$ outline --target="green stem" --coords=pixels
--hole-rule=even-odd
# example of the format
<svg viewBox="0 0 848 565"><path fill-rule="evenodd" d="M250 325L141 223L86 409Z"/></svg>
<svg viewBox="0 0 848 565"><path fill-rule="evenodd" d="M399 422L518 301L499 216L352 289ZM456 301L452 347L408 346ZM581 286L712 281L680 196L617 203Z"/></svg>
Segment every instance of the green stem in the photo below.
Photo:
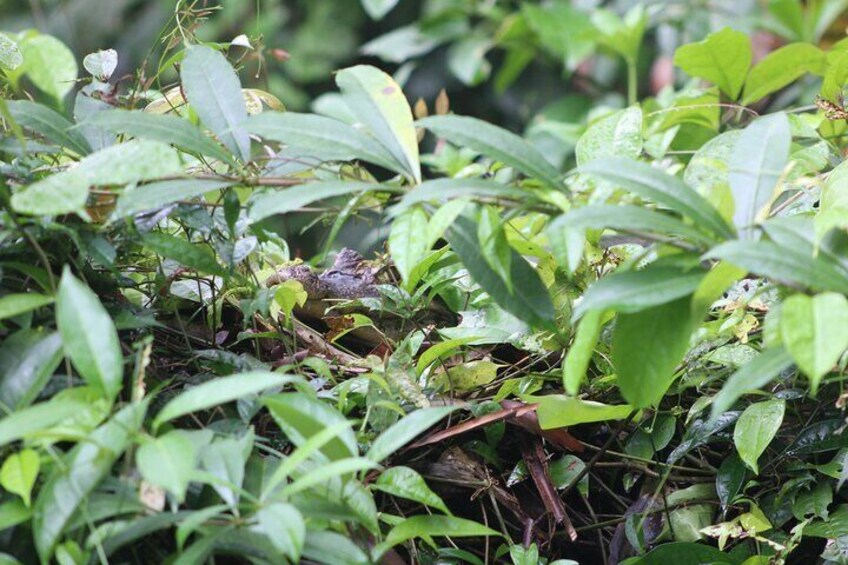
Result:
<svg viewBox="0 0 848 565"><path fill-rule="evenodd" d="M637 102L638 92L638 85L637 62L634 57L628 57L625 59L627 68L628 104L628 106L632 106Z"/></svg>

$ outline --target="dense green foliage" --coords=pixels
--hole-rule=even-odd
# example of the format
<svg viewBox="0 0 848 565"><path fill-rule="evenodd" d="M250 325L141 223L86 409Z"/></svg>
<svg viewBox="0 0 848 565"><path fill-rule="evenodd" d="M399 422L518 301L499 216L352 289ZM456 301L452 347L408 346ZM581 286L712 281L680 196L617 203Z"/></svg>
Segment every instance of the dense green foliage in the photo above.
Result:
<svg viewBox="0 0 848 565"><path fill-rule="evenodd" d="M0 33L0 324L0 562L202 563L221 558L242 562L591 564L848 562L848 444L843 383L848 357L848 141L843 91L848 81L848 40L827 35L848 2L774 0L758 25L785 43L764 55L747 33L722 25L677 48L672 58L682 77L646 97L645 53L661 52L662 15L648 6L592 8L560 2L428 2L421 19L369 41L363 52L403 66L393 76L371 64L354 64L332 74L343 55L313 53L336 86L303 112L313 79L253 85L252 56L266 51L256 30L223 43L210 38L236 9L210 10L204 2L178 2L155 60L122 79L116 74L122 54L105 46L80 62L59 38L34 31ZM445 92L411 103L404 83L444 55L449 73L466 86L488 84L494 98L541 70L588 80L607 63L615 70L595 86L622 92L569 94L538 114L524 136L476 116L455 114ZM362 0L369 18L409 8L396 1ZM303 10L329 17L360 6L326 1ZM339 249L344 244L367 253L367 262ZM319 29L353 42L342 26Z"/></svg>

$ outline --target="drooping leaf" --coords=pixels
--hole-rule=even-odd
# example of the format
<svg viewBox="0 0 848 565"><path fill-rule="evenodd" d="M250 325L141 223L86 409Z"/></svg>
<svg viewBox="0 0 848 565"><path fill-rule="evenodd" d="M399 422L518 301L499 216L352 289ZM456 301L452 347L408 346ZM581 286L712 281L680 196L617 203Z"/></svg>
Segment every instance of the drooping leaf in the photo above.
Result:
<svg viewBox="0 0 848 565"><path fill-rule="evenodd" d="M506 130L472 117L450 115L446 116L432 116L416 121L418 125L431 131L436 135L458 145L470 148L513 167L531 178L537 179L552 188L564 190L563 183L558 180L559 172L535 148L522 138Z"/></svg>
<svg viewBox="0 0 848 565"><path fill-rule="evenodd" d="M371 488L399 497L414 501L440 510L446 514L451 513L440 497L432 491L421 476L411 468L402 466L396 466L388 469L382 473Z"/></svg>
<svg viewBox="0 0 848 565"><path fill-rule="evenodd" d="M674 63L690 75L708 80L714 83L731 99L735 100L739 95L748 73L752 58L751 41L745 33L727 27L710 34L702 41L681 46L675 52Z"/></svg>
<svg viewBox="0 0 848 565"><path fill-rule="evenodd" d="M780 317L780 329L783 343L800 369L810 378L812 392L815 394L822 377L834 367L842 354L848 347L848 300L843 295L834 293L825 293L811 297L801 294L792 295L782 303Z"/></svg>
<svg viewBox="0 0 848 565"><path fill-rule="evenodd" d="M697 289L704 276L704 271L683 272L676 267L656 266L649 266L643 269L617 272L601 279L591 285L574 311L574 317L578 318L588 311L612 309L622 313L635 313L651 307L670 302L691 294Z"/></svg>
<svg viewBox="0 0 848 565"><path fill-rule="evenodd" d="M771 204L776 196L776 185L788 161L792 136L788 119L785 113L775 113L756 120L744 130L736 143L728 164L729 168L728 178L734 201L734 223L742 238L750 238L757 220L766 212L765 208Z"/></svg>
<svg viewBox="0 0 848 565"><path fill-rule="evenodd" d="M163 488L172 494L178 501L182 502L197 461L198 455L196 445L182 431L176 430L159 437L142 443L136 453L136 465L143 478L149 483Z"/></svg>
<svg viewBox="0 0 848 565"><path fill-rule="evenodd" d="M705 258L721 259L761 276L769 277L778 282L793 283L819 291L832 291L848 295L848 276L821 257L814 257L795 247L779 246L775 243L762 241L729 241L714 248L706 254Z"/></svg>
<svg viewBox="0 0 848 565"><path fill-rule="evenodd" d="M537 412L541 429L552 429L587 423L611 420L618 420L626 418L635 411L635 407L628 405L612 405L559 395L530 396L531 401L539 404Z"/></svg>
<svg viewBox="0 0 848 565"><path fill-rule="evenodd" d="M203 448L200 457L201 466L215 479L208 481L225 503L234 508L238 505L245 476L245 467L248 456L253 445L253 437L251 431L238 439L228 438L217 440Z"/></svg>
<svg viewBox="0 0 848 565"><path fill-rule="evenodd" d="M417 137L413 123L412 112L400 87L389 75L373 67L361 65L340 70L336 75L336 81L344 96L345 102L356 117L404 170L407 176L416 184L421 182L421 176Z"/></svg>
<svg viewBox="0 0 848 565"><path fill-rule="evenodd" d="M490 536L501 537L500 533L474 521L451 516L431 515L418 515L405 519L393 528L387 535L384 541L378 546L378 550L391 548L410 539L423 536L475 537Z"/></svg>
<svg viewBox="0 0 848 565"><path fill-rule="evenodd" d="M321 432L326 426L339 424L344 421L344 416L328 404L313 396L298 392L280 394L264 398L263 403L268 409L278 426L295 445L302 446L311 438ZM358 455L359 453L355 437L352 430L345 428L321 448L321 452L333 462Z"/></svg>
<svg viewBox="0 0 848 565"><path fill-rule="evenodd" d="M158 412L153 422L153 429L158 428L161 424L187 414L199 411L230 402L251 394L256 394L270 388L281 387L299 379L290 375L261 371L253 371L215 379L192 387L173 398Z"/></svg>
<svg viewBox="0 0 848 565"><path fill-rule="evenodd" d="M580 173L597 176L633 192L642 197L657 202L695 221L695 225L719 236L731 237L734 233L717 211L709 202L679 179L649 165L622 158L613 158L594 161L577 169Z"/></svg>
<svg viewBox="0 0 848 565"><path fill-rule="evenodd" d="M296 152L302 151L311 158L338 161L347 161L359 159L402 173L406 170L397 163L392 154L366 133L339 120L315 114L302 114L294 112L281 113L268 111L249 118L245 124L246 130L267 139L283 143L288 148Z"/></svg>
<svg viewBox="0 0 848 565"><path fill-rule="evenodd" d="M477 229L472 220L466 216L459 216L447 234L447 239L454 251L468 270L471 276L492 298L500 307L521 320L543 327L551 327L554 316L554 308L548 291L535 271L518 253L513 250L510 269L510 276L512 280L512 290L508 287L501 277L491 268L481 253L477 240Z"/></svg>
<svg viewBox="0 0 848 565"><path fill-rule="evenodd" d="M381 462L416 437L458 408L458 405L420 409L415 411L402 418L378 436L372 444L367 454L368 459L377 462Z"/></svg>
<svg viewBox="0 0 848 565"><path fill-rule="evenodd" d="M90 185L123 185L175 174L182 171L182 163L177 151L163 143L145 140L133 140L128 142L111 146L90 155L73 168L47 177L15 193L12 197L12 205L18 212L35 215L52 215L77 212L85 205Z"/></svg>
<svg viewBox="0 0 848 565"><path fill-rule="evenodd" d="M749 405L739 418L734 429L734 443L741 459L757 474L758 470L757 461L775 436L783 420L785 405L785 401L780 398Z"/></svg>
<svg viewBox="0 0 848 565"><path fill-rule="evenodd" d="M259 509L255 515L257 523L252 529L265 535L274 547L294 563L299 562L305 543L307 528L303 517L297 507L284 502L273 502Z"/></svg>
<svg viewBox="0 0 848 565"><path fill-rule="evenodd" d="M93 431L86 441L78 443L64 459L63 464L56 466L37 497L32 522L35 544L42 562L49 561L55 545L60 538L68 522L81 503L109 472L112 466L125 450L131 438L140 427L148 404L143 402L126 406L110 420Z"/></svg>
<svg viewBox="0 0 848 565"><path fill-rule="evenodd" d="M114 213L116 217L132 216L141 212L157 209L181 200L188 200L207 193L227 187L232 183L225 181L185 178L187 179L160 181L138 186L130 190L125 190L118 199Z"/></svg>
<svg viewBox="0 0 848 565"><path fill-rule="evenodd" d="M479 248L482 255L490 267L501 279L506 285L508 291L512 292L511 265L513 252L506 237L499 211L491 206L484 206L479 209L479 215L477 219Z"/></svg>
<svg viewBox="0 0 848 565"><path fill-rule="evenodd" d="M399 0L361 0L362 6L371 18L375 20L380 20L394 8L398 4Z"/></svg>
<svg viewBox="0 0 848 565"><path fill-rule="evenodd" d="M60 422L76 415L87 407L81 402L64 398L40 403L19 410L7 416L0 420L0 447L18 439L25 438L42 430L47 429Z"/></svg>
<svg viewBox="0 0 848 565"><path fill-rule="evenodd" d="M40 459L38 453L31 449L24 449L19 452L11 454L5 460L0 468L0 485L7 491L20 496L26 506L30 507L31 493L40 469Z"/></svg>
<svg viewBox="0 0 848 565"><path fill-rule="evenodd" d="M231 151L245 161L250 158L250 141L248 133L244 128L244 122L247 118L247 112L238 76L233 68L221 53L209 47L200 45L189 46L181 68L181 84L185 96L201 120L218 138Z"/></svg>
<svg viewBox="0 0 848 565"><path fill-rule="evenodd" d="M444 178L426 181L415 187L404 195L400 202L392 209L392 213L396 215L416 204L431 201L448 201L459 198L480 196L494 198L507 198L515 200L519 200L527 196L525 191L495 182L476 179L460 179Z"/></svg>
<svg viewBox="0 0 848 565"><path fill-rule="evenodd" d="M731 408L738 398L748 391L753 391L767 384L792 364L792 359L789 353L782 347L775 347L766 350L749 362L745 364L730 376L712 402L712 419L716 419Z"/></svg>
<svg viewBox="0 0 848 565"><path fill-rule="evenodd" d="M248 217L254 223L271 216L295 211L304 206L320 200L357 193L380 190L382 186L368 183L349 181L325 181L323 182L311 182L281 190L274 190L256 194L251 198L248 211Z"/></svg>
<svg viewBox="0 0 848 565"><path fill-rule="evenodd" d="M72 274L67 266L61 278L56 303L56 322L67 354L75 368L86 382L108 399L113 399L121 389L123 378L123 356L114 323L94 292Z"/></svg>
<svg viewBox="0 0 848 565"><path fill-rule="evenodd" d="M89 144L72 123L59 113L43 105L27 100L10 100L6 102L9 112L16 122L22 127L36 132L55 144L69 149L80 155L85 155L91 152Z"/></svg>
<svg viewBox="0 0 848 565"><path fill-rule="evenodd" d="M596 309L587 312L580 321L573 341L567 352L563 365L563 383L566 393L572 396L576 396L584 379L606 316L606 311Z"/></svg>
<svg viewBox="0 0 848 565"><path fill-rule="evenodd" d="M0 320L14 317L50 304L53 302L53 297L43 295L36 293L14 293L3 296L0 300Z"/></svg>
<svg viewBox="0 0 848 565"><path fill-rule="evenodd" d="M640 206L630 205L612 205L594 204L572 210L554 220L548 230L573 228L574 229L600 229L604 228L617 230L625 232L639 232L656 233L665 235L678 236L690 241L703 244L714 243L714 239L702 231L669 214Z"/></svg>
<svg viewBox="0 0 848 565"><path fill-rule="evenodd" d="M208 246L202 243L193 243L185 239L162 232L150 232L143 237L144 245L158 254L178 262L184 266L205 273L225 276L226 272L217 261L213 250Z"/></svg>
<svg viewBox="0 0 848 565"><path fill-rule="evenodd" d="M690 317L690 300L688 296L631 314L620 314L617 319L612 341L612 362L615 369L619 388L625 400L636 408L643 408L655 404L663 397L675 378L675 368L682 360L688 348L692 324Z"/></svg>
<svg viewBox="0 0 848 565"><path fill-rule="evenodd" d="M152 140L173 145L184 151L208 156L226 163L234 163L232 156L219 145L186 119L171 115L160 115L136 111L113 109L94 114L86 122L96 125L116 134L127 134L134 137Z"/></svg>
<svg viewBox="0 0 848 565"><path fill-rule="evenodd" d="M716 476L716 492L723 508L727 508L734 498L741 490L744 483L746 472L746 468L743 462L736 453L733 453L723 461Z"/></svg>
<svg viewBox="0 0 848 565"><path fill-rule="evenodd" d="M817 46L807 43L794 43L774 50L763 58L750 72L746 81L741 101L742 105L748 105L785 87L806 73L823 74L826 67L826 55Z"/></svg>
<svg viewBox="0 0 848 565"><path fill-rule="evenodd" d="M404 281L409 281L410 275L413 269L426 255L429 250L427 230L428 226L428 216L420 207L412 207L397 216L392 223L388 241L392 259L401 276Z"/></svg>
<svg viewBox="0 0 848 565"><path fill-rule="evenodd" d="M62 359L62 341L58 332L49 332L42 330L25 329L8 336L0 347L0 373L3 377L0 381L0 403L13 410L26 407L34 401L42 390Z"/></svg>

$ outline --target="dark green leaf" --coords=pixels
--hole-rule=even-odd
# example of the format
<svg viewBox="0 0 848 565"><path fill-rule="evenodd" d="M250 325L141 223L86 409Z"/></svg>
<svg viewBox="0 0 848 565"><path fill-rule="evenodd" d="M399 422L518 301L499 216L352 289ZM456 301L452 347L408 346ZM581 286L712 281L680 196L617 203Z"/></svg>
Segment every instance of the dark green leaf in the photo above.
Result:
<svg viewBox="0 0 848 565"><path fill-rule="evenodd" d="M130 216L151 210L157 209L180 200L188 200L207 193L227 187L232 183L226 181L208 180L187 178L185 179L156 182L139 186L123 192L119 198L115 210L114 215L118 217Z"/></svg>
<svg viewBox="0 0 848 565"><path fill-rule="evenodd" d="M559 179L559 172L535 148L522 138L508 131L478 119L469 117L449 115L451 116L433 116L419 120L417 124L431 131L438 136L458 145L468 147L480 153L495 159L515 168L529 177L536 179L553 188L564 190L564 185Z"/></svg>
<svg viewBox="0 0 848 565"><path fill-rule="evenodd" d="M415 411L402 418L377 437L372 444L367 454L368 458L375 462L381 462L403 447L419 435L458 408L458 406L447 406L421 409Z"/></svg>
<svg viewBox="0 0 848 565"><path fill-rule="evenodd" d="M0 373L3 377L0 381L0 403L13 410L27 406L35 400L61 361L62 357L62 341L58 332L49 333L45 331L26 329L15 333L6 338L0 348Z"/></svg>
<svg viewBox="0 0 848 565"><path fill-rule="evenodd" d="M83 136L75 129L73 124L60 114L45 106L26 100L10 100L6 102L9 112L16 122L24 128L34 131L59 146L68 148L80 155L85 155L91 152L91 148Z"/></svg>
<svg viewBox="0 0 848 565"><path fill-rule="evenodd" d="M295 445L302 446L311 438L322 431L326 426L339 424L344 420L344 416L328 404L313 396L298 392L274 395L263 399L263 403L268 409L278 426ZM356 456L359 452L353 431L348 428L344 428L320 449L332 462Z"/></svg>
<svg viewBox="0 0 848 565"><path fill-rule="evenodd" d="M473 221L466 216L459 216L447 234L447 239L454 251L468 270L471 276L492 298L498 305L521 320L545 328L552 327L554 308L548 291L535 271L517 252L513 251L510 269L512 284L511 290L497 273L489 265L481 253L477 239L477 228Z"/></svg>
<svg viewBox="0 0 848 565"><path fill-rule="evenodd" d="M311 203L330 198L352 194L360 194L365 192L381 190L381 185L350 181L327 181L323 182L309 182L281 190L276 190L257 193L252 197L249 205L248 216L252 222L257 222L270 216L292 212Z"/></svg>
<svg viewBox="0 0 848 565"><path fill-rule="evenodd" d="M450 512L440 497L430 489L424 480L417 472L410 468L402 466L397 466L385 470L373 485L372 488L392 495L414 501L440 510L446 514L450 514Z"/></svg>
<svg viewBox="0 0 848 565"><path fill-rule="evenodd" d="M154 252L167 258L172 259L189 268L205 273L226 276L226 271L218 263L215 255L210 247L203 243L193 243L181 238L162 232L150 232L143 237L144 245Z"/></svg>

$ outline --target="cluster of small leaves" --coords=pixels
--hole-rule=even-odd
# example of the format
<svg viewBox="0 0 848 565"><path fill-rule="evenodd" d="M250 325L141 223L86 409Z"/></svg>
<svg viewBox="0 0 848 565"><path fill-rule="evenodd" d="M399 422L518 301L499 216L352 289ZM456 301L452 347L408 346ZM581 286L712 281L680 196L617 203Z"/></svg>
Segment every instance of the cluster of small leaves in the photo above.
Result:
<svg viewBox="0 0 848 565"><path fill-rule="evenodd" d="M413 111L395 79L373 66L352 66L335 74L339 92L316 114L289 112L267 92L243 88L221 45L178 44L162 65L179 69L180 85L119 93L110 80L118 60L114 50L91 54L69 119L62 104L78 77L74 58L56 38L31 32L0 36L0 70L10 96L2 102L2 251L0 423L0 522L9 539L8 561L80 563L129 556L194 564L222 554L260 562L368 563L399 554L474 563L489 557L488 542L456 548L432 539L488 536L516 565L578 554L572 539L597 530L601 556L630 563L757 563L783 560L824 538L823 559L844 563L848 536L848 508L841 496L848 451L840 386L848 357L848 202L843 152L847 126L813 105L787 112L778 94L795 84L813 84L822 100L840 107L848 73L846 40L823 49L814 44L832 14L794 2L778 2L773 15L799 38L754 64L749 37L725 28L678 50L674 61L693 80L636 104L633 79L628 108L600 108L573 146L566 172L528 139L473 117ZM536 413L530 430L548 442L566 426L600 454L587 462L573 454L504 461L505 427L497 420L463 447L518 486L530 476L548 515L559 493L585 506L580 525L561 546L526 523L493 522L450 506L414 464L397 464L416 437L462 408L464 399L478 422L518 401ZM273 232L275 218L314 209L330 224L327 249L352 215L377 210L396 280L357 312L299 358L305 327L297 315L313 297L297 280L267 287L263 282L290 260L287 242ZM638 7L622 17L600 10L592 20L593 40L620 55L633 74L649 13ZM411 322L390 336L381 315L394 313L409 322L432 303L459 317L459 323L423 328ZM611 477L619 493L598 502L587 479L614 450L623 473ZM343 335L365 327L377 331L380 345L360 356L344 350ZM501 348L534 361L514 372L480 354ZM606 525L595 513L595 506L618 508L621 519ZM547 27L545 8L526 5L525 19ZM601 448L592 433L599 421L616 427ZM368 13L380 18L394 2L365 2ZM583 52L575 40L559 40L563 58ZM508 491L486 478L492 501ZM20 95L31 87L42 96L39 103ZM537 543L509 543L519 535L536 536Z"/></svg>

